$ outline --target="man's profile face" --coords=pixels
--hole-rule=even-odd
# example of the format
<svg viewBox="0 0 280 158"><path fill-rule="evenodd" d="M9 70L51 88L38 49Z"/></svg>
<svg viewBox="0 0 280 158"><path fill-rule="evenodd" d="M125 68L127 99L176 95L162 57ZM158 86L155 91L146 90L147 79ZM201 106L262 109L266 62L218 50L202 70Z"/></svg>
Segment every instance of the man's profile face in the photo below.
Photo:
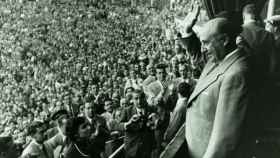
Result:
<svg viewBox="0 0 280 158"><path fill-rule="evenodd" d="M225 49L224 41L222 37L224 36L216 31L209 31L204 32L206 31L202 32L200 36L201 46L201 52L206 54L207 57L212 56L216 61L220 61L223 57L223 56ZM206 30L210 30L208 29L206 28Z"/></svg>

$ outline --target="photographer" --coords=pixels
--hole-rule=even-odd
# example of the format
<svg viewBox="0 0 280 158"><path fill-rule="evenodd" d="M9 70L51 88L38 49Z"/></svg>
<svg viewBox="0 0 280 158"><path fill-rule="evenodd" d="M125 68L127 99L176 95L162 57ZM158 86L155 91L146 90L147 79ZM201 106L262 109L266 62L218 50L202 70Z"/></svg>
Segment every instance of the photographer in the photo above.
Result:
<svg viewBox="0 0 280 158"><path fill-rule="evenodd" d="M125 133L124 143L125 155L126 158L150 158L154 143L154 133L149 125L149 116L151 116L152 112L150 108L147 105L145 98L145 94L140 90L134 90L132 95L133 95L132 99L133 105L125 108L121 117L121 123L117 124L115 128L117 130L124 131Z"/></svg>

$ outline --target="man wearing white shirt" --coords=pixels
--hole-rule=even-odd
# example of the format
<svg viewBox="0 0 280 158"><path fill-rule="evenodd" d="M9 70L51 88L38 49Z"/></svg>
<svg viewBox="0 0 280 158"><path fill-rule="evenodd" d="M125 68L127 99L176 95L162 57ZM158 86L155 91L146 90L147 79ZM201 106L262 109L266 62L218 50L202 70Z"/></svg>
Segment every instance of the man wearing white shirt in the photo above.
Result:
<svg viewBox="0 0 280 158"><path fill-rule="evenodd" d="M53 154L52 155L52 150L49 150L44 143L44 130L45 132L44 123L42 122L36 121L32 123L28 129L29 134L32 138L32 140L29 144L23 151L20 157L21 158L35 158L33 157L40 158L52 158Z"/></svg>

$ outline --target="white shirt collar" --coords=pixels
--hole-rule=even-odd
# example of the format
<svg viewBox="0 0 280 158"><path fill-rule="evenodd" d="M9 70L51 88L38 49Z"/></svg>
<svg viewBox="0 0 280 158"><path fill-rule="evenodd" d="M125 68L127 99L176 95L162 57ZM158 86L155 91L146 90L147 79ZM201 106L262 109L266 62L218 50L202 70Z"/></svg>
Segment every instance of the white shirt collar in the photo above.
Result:
<svg viewBox="0 0 280 158"><path fill-rule="evenodd" d="M65 142L66 138L66 137L63 133L59 127L58 128L59 133L62 137L63 142Z"/></svg>
<svg viewBox="0 0 280 158"><path fill-rule="evenodd" d="M245 20L243 24L245 25L249 23L255 22L257 21L252 19L249 19Z"/></svg>

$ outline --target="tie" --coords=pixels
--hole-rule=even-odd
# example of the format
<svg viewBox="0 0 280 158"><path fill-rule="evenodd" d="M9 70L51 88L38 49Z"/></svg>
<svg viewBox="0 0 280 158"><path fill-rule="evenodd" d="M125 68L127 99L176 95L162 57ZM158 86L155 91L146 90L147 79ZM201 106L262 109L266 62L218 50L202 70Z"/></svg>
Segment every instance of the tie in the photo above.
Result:
<svg viewBox="0 0 280 158"><path fill-rule="evenodd" d="M47 152L46 148L44 144L42 144L42 149L44 154L46 158L49 158L49 156Z"/></svg>

